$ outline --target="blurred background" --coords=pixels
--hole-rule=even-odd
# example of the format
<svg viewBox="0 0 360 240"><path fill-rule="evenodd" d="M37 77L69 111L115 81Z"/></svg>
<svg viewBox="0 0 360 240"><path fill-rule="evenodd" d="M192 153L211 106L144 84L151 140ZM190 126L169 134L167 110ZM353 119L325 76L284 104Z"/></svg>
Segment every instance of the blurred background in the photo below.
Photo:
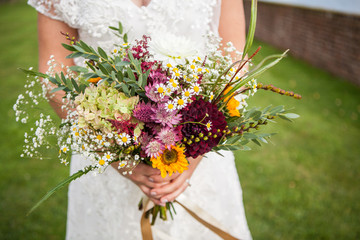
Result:
<svg viewBox="0 0 360 240"><path fill-rule="evenodd" d="M259 1L255 48L263 46L254 61L258 62L265 56L290 48L290 55L260 77L257 81L301 94L303 99L299 100L260 90L248 106L284 105L302 116L292 123L279 120L277 124L269 125L261 130L268 132L276 132L270 143L261 147L252 146L252 151L236 153L236 162L243 190L244 202L249 226L254 239L360 239L360 96L360 5L358 0L282 0ZM69 169L60 164L57 158L57 150L45 152L48 158L43 160L20 158L26 126L16 123L12 107L20 93L24 92L25 75L16 68L37 67L37 49L36 12L22 0L5 1L0 0L0 74L1 78L0 99L0 160L0 239L64 239L66 226L67 188L58 192L27 218L26 213L43 194L68 175ZM245 9L248 17L250 3L245 0ZM40 111L52 111L45 105L40 107Z"/></svg>

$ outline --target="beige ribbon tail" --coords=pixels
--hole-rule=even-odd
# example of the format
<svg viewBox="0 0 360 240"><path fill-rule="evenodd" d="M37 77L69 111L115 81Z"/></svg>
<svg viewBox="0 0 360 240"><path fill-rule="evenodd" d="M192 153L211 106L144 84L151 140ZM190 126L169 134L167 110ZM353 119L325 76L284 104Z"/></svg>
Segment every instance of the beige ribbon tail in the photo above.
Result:
<svg viewBox="0 0 360 240"><path fill-rule="evenodd" d="M192 210L183 204L176 200L174 201L176 202L180 205L193 217L199 222L219 236L223 239L226 240L241 240L239 239L234 237L228 233L216 226L208 220L209 221L204 220L206 219L206 217L203 210L199 208L196 209ZM194 210L195 210L197 211L195 212Z"/></svg>
<svg viewBox="0 0 360 240"><path fill-rule="evenodd" d="M148 198L146 198L143 203L143 212L140 223L141 227L142 239L145 240L153 240L153 238L150 221L149 217L150 216L146 217L146 212L151 208L150 205L150 199Z"/></svg>
<svg viewBox="0 0 360 240"><path fill-rule="evenodd" d="M177 200L174 201L181 206L194 218L199 222L219 236L225 240L241 240L234 237L221 228L209 215L202 209L196 205L184 199L185 204L181 203ZM144 206L144 210L141 219L141 229L143 240L153 240L152 232L151 227L149 216L146 218L146 211L153 207L149 205L150 200L148 198L143 202L145 202Z"/></svg>

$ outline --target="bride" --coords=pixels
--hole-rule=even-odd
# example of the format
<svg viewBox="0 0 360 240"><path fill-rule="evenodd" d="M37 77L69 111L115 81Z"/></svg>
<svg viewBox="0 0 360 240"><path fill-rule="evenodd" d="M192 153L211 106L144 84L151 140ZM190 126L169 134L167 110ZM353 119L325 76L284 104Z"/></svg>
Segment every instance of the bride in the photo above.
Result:
<svg viewBox="0 0 360 240"><path fill-rule="evenodd" d="M202 158L188 159L190 163L189 169L181 174L174 174L163 179L158 170L144 164L139 164L130 175L123 176L116 166L107 168L104 173L96 176L89 174L71 183L68 192L67 239L141 239L140 224L141 213L137 208L138 201L145 193L155 204L163 205L176 199L186 199L200 206L217 220L231 234L240 239L251 239L245 216L242 200L242 193L235 166L233 153L223 152L224 158L210 152ZM163 33L169 33L192 40L198 44L198 50L206 55L207 34L211 33L221 36L223 43L231 41L237 49L243 49L245 41L245 26L242 0L235 0L101 0L31 0L27 2L38 11L39 61L39 71L47 72L49 55L54 55L57 62L61 62L66 66L82 64L80 59L65 59L69 52L62 47L61 43L66 41L61 32L66 33L95 47L100 46L108 51L112 50L114 44L119 44L119 39L107 26L116 26L119 21L123 24L125 32L128 32L129 40L140 39L144 33L151 37L161 38ZM166 221L158 220L153 227L154 239L221 239L203 226L182 209L179 205L175 204L176 214L173 220ZM71 174L89 164L87 160L78 155L74 155L71 162ZM60 117L64 117L61 107L61 93L57 91L57 97L50 103Z"/></svg>

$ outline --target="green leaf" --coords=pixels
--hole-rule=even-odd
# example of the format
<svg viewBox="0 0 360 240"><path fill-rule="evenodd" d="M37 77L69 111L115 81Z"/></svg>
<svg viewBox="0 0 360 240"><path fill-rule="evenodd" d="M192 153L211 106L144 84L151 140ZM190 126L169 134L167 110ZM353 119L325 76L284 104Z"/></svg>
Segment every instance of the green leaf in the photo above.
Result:
<svg viewBox="0 0 360 240"><path fill-rule="evenodd" d="M89 168L84 171L81 170L74 174L68 177L44 195L30 210L27 215L31 214L35 209L36 209L45 201L58 190L70 183L72 181L80 177L85 174L91 170L91 168Z"/></svg>
<svg viewBox="0 0 360 240"><path fill-rule="evenodd" d="M94 49L91 48L91 47L81 40L80 39L79 43L82 48L87 52L95 53Z"/></svg>
<svg viewBox="0 0 360 240"><path fill-rule="evenodd" d="M74 45L70 45L62 43L62 46L66 49L73 52L73 51L77 51L76 50L73 46Z"/></svg>
<svg viewBox="0 0 360 240"><path fill-rule="evenodd" d="M106 53L102 48L98 47L98 51L100 56L105 59L108 59L108 57Z"/></svg>
<svg viewBox="0 0 360 240"><path fill-rule="evenodd" d="M62 90L66 89L66 87L65 86L61 86L56 88L55 88L50 91L50 93L52 93Z"/></svg>
<svg viewBox="0 0 360 240"><path fill-rule="evenodd" d="M71 58L84 57L85 54L80 52L74 52L76 53L72 53L65 57L67 58Z"/></svg>
<svg viewBox="0 0 360 240"><path fill-rule="evenodd" d="M135 75L134 75L133 71L129 68L127 68L127 72L128 76L131 80L136 81Z"/></svg>
<svg viewBox="0 0 360 240"><path fill-rule="evenodd" d="M89 68L93 70L94 71L95 71L95 67L88 61L85 61L85 62Z"/></svg>
<svg viewBox="0 0 360 240"><path fill-rule="evenodd" d="M50 77L46 74L39 72L31 70L20 68L18 69L24 72L24 73L32 76L36 76L44 78L48 78Z"/></svg>
<svg viewBox="0 0 360 240"><path fill-rule="evenodd" d="M128 43L128 37L126 33L125 33L123 37L123 39L124 43Z"/></svg>
<svg viewBox="0 0 360 240"><path fill-rule="evenodd" d="M287 113L283 115L286 117L292 119L299 118L300 116L300 115L293 113Z"/></svg>
<svg viewBox="0 0 360 240"><path fill-rule="evenodd" d="M259 146L261 146L261 143L256 139L251 139L251 141L252 141Z"/></svg>
<svg viewBox="0 0 360 240"><path fill-rule="evenodd" d="M70 66L70 68L69 66L70 70L77 72L81 72L86 73L88 72L88 69L84 67L73 65L75 66Z"/></svg>
<svg viewBox="0 0 360 240"><path fill-rule="evenodd" d="M290 122L294 122L289 118L288 118L285 116L281 114L280 114L277 116L284 120L286 120Z"/></svg>
<svg viewBox="0 0 360 240"><path fill-rule="evenodd" d="M257 16L257 0L252 0L251 3L251 14L250 19L248 32L245 45L244 47L242 59L245 57L252 45L255 33L256 24Z"/></svg>
<svg viewBox="0 0 360 240"><path fill-rule="evenodd" d="M130 65L131 63L127 61L122 61L115 64L115 69L118 71L123 71L123 68L126 66Z"/></svg>
<svg viewBox="0 0 360 240"><path fill-rule="evenodd" d="M72 78L71 77L71 81L75 89L78 93L80 93L80 89L78 85L74 79Z"/></svg>
<svg viewBox="0 0 360 240"><path fill-rule="evenodd" d="M123 73L120 71L119 70L116 74L116 76L119 82L123 82L124 78Z"/></svg>
<svg viewBox="0 0 360 240"><path fill-rule="evenodd" d="M270 115L274 115L278 113L280 113L284 111L284 106L282 105L278 105L280 106L277 106L270 110Z"/></svg>
<svg viewBox="0 0 360 240"><path fill-rule="evenodd" d="M77 45L73 45L73 47L74 47L76 51L83 53L85 52L83 48L81 46Z"/></svg>
<svg viewBox="0 0 360 240"><path fill-rule="evenodd" d="M262 113L261 111L255 111L251 113L249 117L250 118L254 119L256 121L260 120Z"/></svg>
<svg viewBox="0 0 360 240"><path fill-rule="evenodd" d="M119 20L118 26L118 30L121 35L123 32L123 27L121 22Z"/></svg>
<svg viewBox="0 0 360 240"><path fill-rule="evenodd" d="M101 64L98 64L98 67L103 74L105 75L109 75L109 73L105 67Z"/></svg>

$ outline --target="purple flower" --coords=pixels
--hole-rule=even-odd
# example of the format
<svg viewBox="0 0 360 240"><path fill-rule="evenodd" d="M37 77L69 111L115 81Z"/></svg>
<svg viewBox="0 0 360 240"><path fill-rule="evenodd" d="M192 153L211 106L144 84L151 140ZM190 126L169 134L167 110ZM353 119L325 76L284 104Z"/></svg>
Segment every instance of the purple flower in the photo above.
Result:
<svg viewBox="0 0 360 240"><path fill-rule="evenodd" d="M155 110L151 103L146 103L142 102L138 104L137 105L133 112L133 116L139 120L143 122L151 122L153 117L155 113Z"/></svg>
<svg viewBox="0 0 360 240"><path fill-rule="evenodd" d="M155 138L159 140L163 143L164 143L166 147L170 150L171 150L171 145L175 145L178 140L179 142L182 138L182 135L180 131L178 131L175 129L167 127L163 128L162 128Z"/></svg>
<svg viewBox="0 0 360 240"><path fill-rule="evenodd" d="M165 148L164 144L161 141L157 140L152 140L147 144L146 149L145 151L148 157L156 157L160 156Z"/></svg>
<svg viewBox="0 0 360 240"><path fill-rule="evenodd" d="M151 71L148 77L148 82L155 83L155 82L158 83L163 83L167 82L168 78L165 73L155 70Z"/></svg>
<svg viewBox="0 0 360 240"><path fill-rule="evenodd" d="M153 120L157 123L161 124L163 126L167 126L172 127L177 124L181 121L181 115L176 113L176 111L168 112L166 109L164 104L159 104L153 117Z"/></svg>

